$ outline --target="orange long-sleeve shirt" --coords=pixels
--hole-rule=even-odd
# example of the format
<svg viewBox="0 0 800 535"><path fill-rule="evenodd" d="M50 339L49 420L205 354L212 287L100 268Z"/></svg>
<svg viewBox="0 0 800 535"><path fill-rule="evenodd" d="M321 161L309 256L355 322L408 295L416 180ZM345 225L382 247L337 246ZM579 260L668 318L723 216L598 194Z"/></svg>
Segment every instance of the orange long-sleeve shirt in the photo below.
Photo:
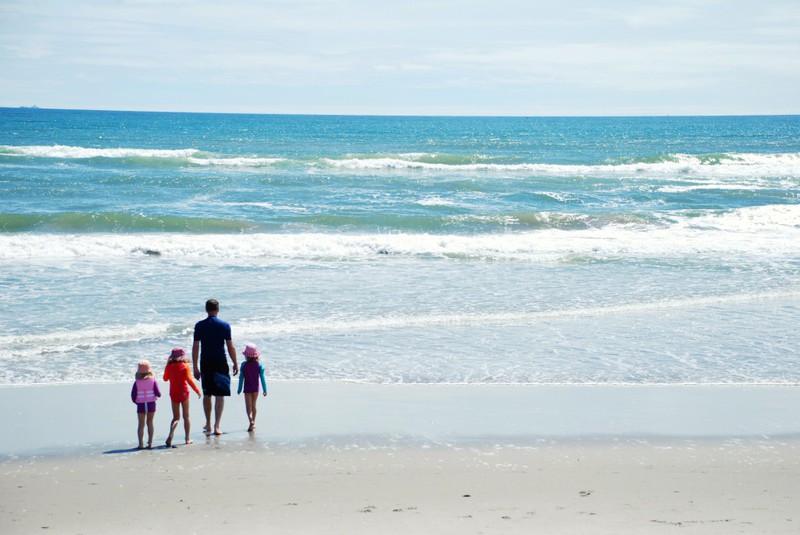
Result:
<svg viewBox="0 0 800 535"><path fill-rule="evenodd" d="M186 399L190 386L197 394L201 393L191 374L188 364L180 361L172 361L167 364L164 371L163 380L170 383L170 397L172 401L178 403Z"/></svg>

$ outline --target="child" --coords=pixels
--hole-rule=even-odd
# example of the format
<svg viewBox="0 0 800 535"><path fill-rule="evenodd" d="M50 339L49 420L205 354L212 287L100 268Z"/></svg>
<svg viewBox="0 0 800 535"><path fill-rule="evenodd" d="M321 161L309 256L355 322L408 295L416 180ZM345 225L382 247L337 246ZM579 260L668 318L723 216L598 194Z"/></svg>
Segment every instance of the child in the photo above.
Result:
<svg viewBox="0 0 800 535"><path fill-rule="evenodd" d="M173 416L168 437L166 441L166 446L171 448L175 431L180 420L181 406L183 411L185 438L185 444L191 444L190 433L189 400L189 386L200 398L200 391L189 370L188 359L183 348L177 347L172 350L164 371L163 380L170 383L170 394Z"/></svg>
<svg viewBox="0 0 800 535"><path fill-rule="evenodd" d="M150 361L143 360L138 363L138 367L131 393L131 399L137 405L138 425L138 449L144 449L143 439L145 422L146 422L148 431L148 449L152 449L153 433L154 433L153 424L154 415L156 408L156 398L161 396L160 390L158 384L153 376Z"/></svg>
<svg viewBox="0 0 800 535"><path fill-rule="evenodd" d="M247 432L251 432L255 429L256 409L256 405L258 397L259 383L259 378L261 383L264 396L267 396L267 384L265 378L263 364L259 362L260 353L255 345L249 344L245 348L243 354L246 360L242 365L239 375L238 394L241 394L244 387L246 411L250 424Z"/></svg>

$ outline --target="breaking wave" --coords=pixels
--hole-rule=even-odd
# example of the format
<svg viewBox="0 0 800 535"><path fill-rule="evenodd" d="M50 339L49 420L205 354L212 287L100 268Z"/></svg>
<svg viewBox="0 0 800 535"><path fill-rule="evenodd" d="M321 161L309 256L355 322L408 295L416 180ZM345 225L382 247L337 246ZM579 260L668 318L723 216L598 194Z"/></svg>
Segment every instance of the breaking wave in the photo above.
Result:
<svg viewBox="0 0 800 535"><path fill-rule="evenodd" d="M278 155L219 154L193 148L171 149L121 148L98 148L57 145L47 146L6 146L0 146L0 160L8 162L18 158L32 158L74 160L107 160L142 166L185 166L247 168L257 169L298 166L302 168L356 171L361 170L372 171L415 170L433 172L523 173L528 174L562 176L697 175L727 177L800 177L800 153L762 154L748 153L692 154L668 154L585 164L560 164L544 162L529 162L477 155L422 153L337 155L324 155L311 158L289 158Z"/></svg>
<svg viewBox="0 0 800 535"><path fill-rule="evenodd" d="M562 221L536 230L466 234L301 232L296 233L240 232L240 224L231 223L234 232L204 233L169 232L89 233L0 233L0 260L35 258L123 257L147 255L180 258L212 258L234 263L242 260L288 258L301 259L357 259L374 258L378 255L493 260L549 261L575 257L598 258L643 258L685 257L695 255L737 255L754 258L796 258L800 253L800 205L777 205L724 211L668 213L653 221L642 218L621 219L600 227L580 226L566 230Z"/></svg>

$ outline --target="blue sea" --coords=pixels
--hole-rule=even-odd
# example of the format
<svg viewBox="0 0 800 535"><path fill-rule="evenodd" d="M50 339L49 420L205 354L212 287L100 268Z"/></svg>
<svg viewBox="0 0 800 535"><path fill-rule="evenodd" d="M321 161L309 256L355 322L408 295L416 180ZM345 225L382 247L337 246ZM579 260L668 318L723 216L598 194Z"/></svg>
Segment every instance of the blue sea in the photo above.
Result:
<svg viewBox="0 0 800 535"><path fill-rule="evenodd" d="M139 358L162 364L173 346L190 347L193 324L204 317L204 300L217 297L240 351L247 342L259 345L271 380L311 382L513 384L800 384L797 327L800 323L800 116L739 117L525 118L301 116L115 112L0 108L0 385L130 382Z"/></svg>

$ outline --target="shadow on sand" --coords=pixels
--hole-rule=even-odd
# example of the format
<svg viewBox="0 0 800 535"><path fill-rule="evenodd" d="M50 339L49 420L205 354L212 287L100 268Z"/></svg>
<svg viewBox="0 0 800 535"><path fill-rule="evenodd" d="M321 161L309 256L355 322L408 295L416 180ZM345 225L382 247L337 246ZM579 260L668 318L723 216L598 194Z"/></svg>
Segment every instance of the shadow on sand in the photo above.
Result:
<svg viewBox="0 0 800 535"><path fill-rule="evenodd" d="M149 449L147 448L140 449L136 447L121 449L108 450L103 452L104 455L111 455L128 453L152 451L156 450L173 449L175 446L169 447L165 445L161 445L159 446L155 446Z"/></svg>

